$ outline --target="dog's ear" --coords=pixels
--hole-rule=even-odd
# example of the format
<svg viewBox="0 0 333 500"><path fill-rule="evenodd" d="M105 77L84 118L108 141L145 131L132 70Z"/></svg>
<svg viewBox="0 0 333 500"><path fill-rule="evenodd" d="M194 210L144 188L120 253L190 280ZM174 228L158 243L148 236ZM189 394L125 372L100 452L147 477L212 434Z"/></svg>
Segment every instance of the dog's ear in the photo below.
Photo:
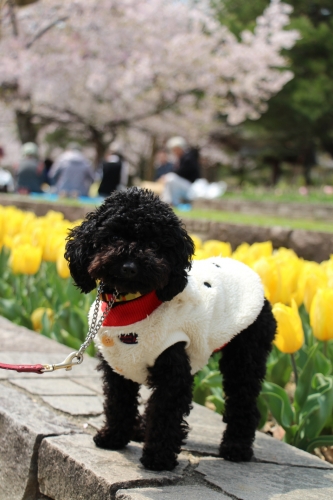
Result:
<svg viewBox="0 0 333 500"><path fill-rule="evenodd" d="M160 300L165 301L171 300L179 293L183 291L187 284L188 278L187 274L192 265L191 260L194 253L194 245L193 241L188 234L183 226L181 224L176 238L174 238L170 235L168 239L170 241L174 240L174 244L169 249L167 257L171 266L171 271L168 283L163 289L157 291L157 295Z"/></svg>
<svg viewBox="0 0 333 500"><path fill-rule="evenodd" d="M68 262L71 275L77 287L80 288L83 293L88 293L96 287L96 281L89 275L88 268L91 262L93 254L93 246L86 233L85 228L86 223L84 221L81 225L76 227L70 231L67 240L65 252L65 258Z"/></svg>

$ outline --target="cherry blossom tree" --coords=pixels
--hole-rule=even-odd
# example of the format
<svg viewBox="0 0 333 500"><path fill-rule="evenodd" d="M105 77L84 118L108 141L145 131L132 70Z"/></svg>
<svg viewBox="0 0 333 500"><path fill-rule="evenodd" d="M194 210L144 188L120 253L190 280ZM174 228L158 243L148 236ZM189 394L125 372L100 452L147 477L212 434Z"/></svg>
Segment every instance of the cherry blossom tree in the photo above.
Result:
<svg viewBox="0 0 333 500"><path fill-rule="evenodd" d="M86 139L95 144L98 156L102 154L106 146L122 128L136 127L141 131L159 136L181 133L195 140L211 131L216 115L225 115L229 124L238 124L246 118L257 118L265 108L267 100L281 89L293 76L286 68L287 62L280 50L291 48L298 36L297 32L283 29L288 25L290 6L274 0L258 20L254 32L243 32L240 41L213 18L205 0L193 6L174 0L77 0L68 3L57 0L41 0L15 12L17 28L14 34L9 14L2 16L0 48L0 95L15 111L17 117L25 117L41 126L54 123L74 126Z"/></svg>

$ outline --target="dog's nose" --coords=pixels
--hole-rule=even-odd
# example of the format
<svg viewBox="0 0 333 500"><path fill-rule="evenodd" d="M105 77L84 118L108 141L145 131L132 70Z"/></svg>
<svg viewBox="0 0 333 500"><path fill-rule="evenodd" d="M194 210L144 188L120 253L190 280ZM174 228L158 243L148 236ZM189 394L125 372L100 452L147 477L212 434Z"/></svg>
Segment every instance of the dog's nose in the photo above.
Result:
<svg viewBox="0 0 333 500"><path fill-rule="evenodd" d="M124 277L129 278L133 278L137 273L137 267L135 263L131 262L127 262L125 263L124 263L121 269L121 273Z"/></svg>

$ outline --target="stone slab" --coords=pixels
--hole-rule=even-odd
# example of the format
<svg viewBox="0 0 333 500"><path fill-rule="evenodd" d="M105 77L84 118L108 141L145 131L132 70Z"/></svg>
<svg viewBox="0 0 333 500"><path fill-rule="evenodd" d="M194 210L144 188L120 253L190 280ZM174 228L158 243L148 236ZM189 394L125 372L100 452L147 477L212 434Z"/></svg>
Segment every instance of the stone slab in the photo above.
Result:
<svg viewBox="0 0 333 500"><path fill-rule="evenodd" d="M0 352L7 351L15 351L37 353L42 352L57 353L61 353L65 354L72 351L67 347L58 343L57 342L21 326L16 325L7 319L0 316L0 337L1 339ZM0 361L2 361L1 357Z"/></svg>
<svg viewBox="0 0 333 500"><path fill-rule="evenodd" d="M43 395L84 395L91 396L95 395L95 392L80 384L76 383L72 380L67 378L54 378L53 380L49 378L40 378L38 379L12 379L11 383L26 390L32 394Z"/></svg>
<svg viewBox="0 0 333 500"><path fill-rule="evenodd" d="M27 373L19 373L15 371L4 370L0 370L0 379L25 378L27 379L64 378L72 377L79 378L87 377L92 378L100 378L96 369L99 360L90 357L86 354L82 364L74 366L71 371L63 369L41 374ZM65 354L62 351L51 353L47 351L35 353L12 351L0 352L0 360L2 363L15 364L57 364L63 362L67 355L74 350L69 349ZM57 347L61 345L56 343ZM2 340L1 333L0 333L0 337Z"/></svg>
<svg viewBox="0 0 333 500"><path fill-rule="evenodd" d="M190 415L187 420L191 428L186 443L183 447L184 450L201 453L207 455L218 456L218 450L221 439L226 426L222 421L222 417L216 413L204 407L194 403L194 407ZM256 460L263 462L270 462L283 465L288 464L309 467L333 469L332 465L324 461L313 455L257 431L254 446L254 455Z"/></svg>
<svg viewBox="0 0 333 500"><path fill-rule="evenodd" d="M101 377L97 376L92 377L75 377L75 371L73 374L72 380L78 384L82 385L82 386L87 388L90 389L96 393L101 394L103 394L102 384L102 380ZM96 374L97 375L97 371Z"/></svg>
<svg viewBox="0 0 333 500"><path fill-rule="evenodd" d="M98 396L40 396L43 400L52 407L65 413L70 414L74 416L84 416L97 415L101 414L103 410L102 397Z"/></svg>
<svg viewBox="0 0 333 500"><path fill-rule="evenodd" d="M230 497L218 492L202 486L168 486L161 488L133 488L135 489L118 490L115 496L116 500L191 500L230 500Z"/></svg>
<svg viewBox="0 0 333 500"><path fill-rule="evenodd" d="M223 493L227 494L239 500L327 500L333 497L333 471L258 463L237 463L228 462L218 458L206 457L201 459L197 471L203 474L206 480L222 489Z"/></svg>
<svg viewBox="0 0 333 500"><path fill-rule="evenodd" d="M121 451L104 450L96 447L90 435L82 434L74 436L62 436L43 440L39 454L38 474L40 491L55 500L111 500L117 490L141 486L158 486L166 484L170 484L180 478L189 461L181 456L179 464L173 472L155 472L144 469L139 460L143 449L137 444L130 445Z"/></svg>
<svg viewBox="0 0 333 500"><path fill-rule="evenodd" d="M77 427L48 409L39 405L23 394L0 383L0 500L22 500L24 495L26 499L34 498L38 490L37 481L37 456L40 443L44 436L67 434L80 431Z"/></svg>
<svg viewBox="0 0 333 500"><path fill-rule="evenodd" d="M193 408L187 420L190 426L190 431L186 442L182 447L183 450L210 456L218 456L218 450L221 439L226 426L222 421L222 417L216 413L200 405L193 403ZM254 447L255 460L263 462L297 466L332 469L332 465L324 461L313 455L275 439L260 432L257 432ZM97 429L102 428L104 417L101 415L89 419L88 422L91 426Z"/></svg>

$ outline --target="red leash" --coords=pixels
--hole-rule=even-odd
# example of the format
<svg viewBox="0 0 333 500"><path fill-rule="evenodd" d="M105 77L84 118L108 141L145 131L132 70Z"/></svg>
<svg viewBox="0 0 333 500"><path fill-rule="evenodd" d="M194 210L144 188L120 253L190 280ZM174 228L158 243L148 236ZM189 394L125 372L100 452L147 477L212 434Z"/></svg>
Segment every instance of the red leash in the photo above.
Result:
<svg viewBox="0 0 333 500"><path fill-rule="evenodd" d="M83 355L77 352L73 352L69 354L63 362L58 364L47 364L25 365L20 365L8 364L0 363L0 369L13 370L19 372L26 372L33 373L42 374L46 372L51 372L60 369L71 370L73 366L80 364L83 360Z"/></svg>
<svg viewBox="0 0 333 500"><path fill-rule="evenodd" d="M17 365L0 363L0 369L10 370L14 370L18 372L28 372L41 374L44 373L44 368L45 366L40 364L32 365Z"/></svg>

